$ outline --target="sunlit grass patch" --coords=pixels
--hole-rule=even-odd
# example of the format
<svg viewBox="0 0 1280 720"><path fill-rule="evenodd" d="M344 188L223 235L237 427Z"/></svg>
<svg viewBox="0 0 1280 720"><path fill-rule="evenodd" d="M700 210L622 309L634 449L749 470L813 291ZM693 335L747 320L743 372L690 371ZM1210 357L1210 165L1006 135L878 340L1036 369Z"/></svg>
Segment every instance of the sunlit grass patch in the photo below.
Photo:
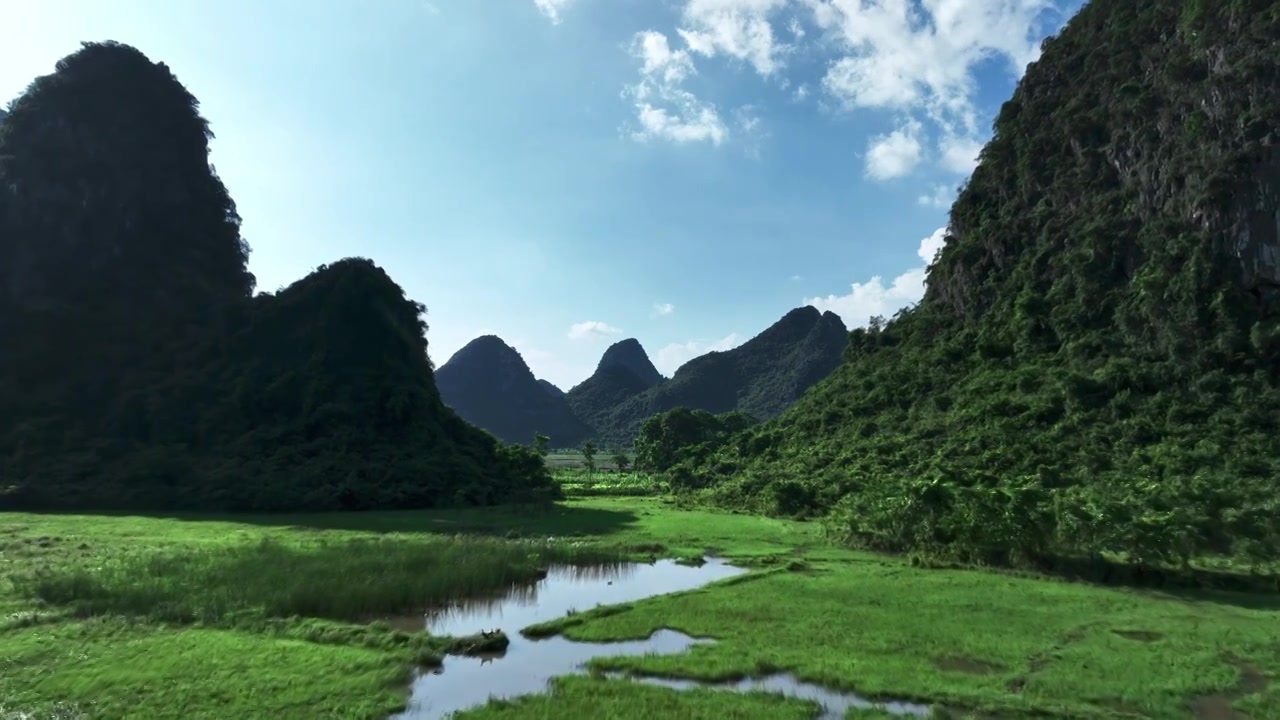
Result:
<svg viewBox="0 0 1280 720"><path fill-rule="evenodd" d="M629 497L661 495L669 491L669 485L657 475L635 471L622 472L615 469L598 469L592 472L580 467L554 467L553 477L563 490L567 497Z"/></svg>

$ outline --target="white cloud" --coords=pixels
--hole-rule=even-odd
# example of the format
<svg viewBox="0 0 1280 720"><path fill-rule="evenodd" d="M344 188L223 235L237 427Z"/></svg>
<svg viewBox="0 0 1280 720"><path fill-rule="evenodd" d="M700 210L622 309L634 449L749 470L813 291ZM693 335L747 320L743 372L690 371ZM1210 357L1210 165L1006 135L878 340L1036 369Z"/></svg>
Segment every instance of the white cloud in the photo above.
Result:
<svg viewBox="0 0 1280 720"><path fill-rule="evenodd" d="M765 127L756 107L748 105L736 108L733 114L737 135L746 154L753 159L759 159L761 155L761 150L770 133Z"/></svg>
<svg viewBox="0 0 1280 720"><path fill-rule="evenodd" d="M1075 0L679 0L680 14L676 26L666 33L650 30L638 33L632 51L641 64L640 81L628 86L625 95L633 101L638 128L631 132L633 138L722 144L730 137L730 126L715 105L694 94L686 82L703 63L717 58L744 63L795 101L802 100L820 85L785 76L789 57L826 58L820 88L841 107L890 111L916 124L871 141L869 177L897 177L926 160L955 175L971 173L985 130L979 126L977 69L993 61L1005 63L1013 77L1021 76L1027 64L1038 57L1046 10L1078 4ZM570 0L535 0L541 5L554 6L554 18Z"/></svg>
<svg viewBox="0 0 1280 720"><path fill-rule="evenodd" d="M709 57L719 54L747 62L762 76L771 76L778 68L778 55L783 48L776 43L769 16L788 5L789 0L688 0L683 12L683 25L677 31L694 52Z"/></svg>
<svg viewBox="0 0 1280 720"><path fill-rule="evenodd" d="M534 3L538 10L554 24L559 24L563 21L562 12L575 0L534 0Z"/></svg>
<svg viewBox="0 0 1280 720"><path fill-rule="evenodd" d="M601 321L584 321L571 326L567 334L568 338L576 340L594 337L610 336L614 336L622 334L621 330Z"/></svg>
<svg viewBox="0 0 1280 720"><path fill-rule="evenodd" d="M798 18L793 17L790 21L788 27L789 30L796 40L801 40L805 37L806 33L799 21Z"/></svg>
<svg viewBox="0 0 1280 720"><path fill-rule="evenodd" d="M881 276L874 276L864 283L852 283L850 293L842 296L832 295L804 299L804 303L813 306L822 311L831 311L840 316L848 327L865 327L871 317L879 315L889 317L902 308L918 302L923 296L927 268L944 245L946 229L940 228L920 242L917 253L923 264L903 272L886 285Z"/></svg>
<svg viewBox="0 0 1280 720"><path fill-rule="evenodd" d="M744 342L735 332L718 340L711 341L701 340L694 340L684 343L672 343L660 349L654 357L654 364L661 373L669 377L682 365L693 358L715 351L723 351L735 348Z"/></svg>
<svg viewBox="0 0 1280 720"><path fill-rule="evenodd" d="M986 143L971 137L960 137L952 135L945 135L939 142L939 150L943 167L958 174L968 175L975 169L978 163L978 156Z"/></svg>
<svg viewBox="0 0 1280 720"><path fill-rule="evenodd" d="M922 206L945 209L950 207L954 200L955 196L955 190L949 185L945 184L941 184L934 187L930 193L921 195L917 199L917 203Z"/></svg>
<svg viewBox="0 0 1280 720"><path fill-rule="evenodd" d="M940 144L942 166L955 173L971 173L980 143L974 139L978 130L974 95L978 85L974 73L979 64L994 57L1006 61L1015 76L1021 76L1028 63L1038 58L1041 14L1054 6L1053 0L920 0L919 4L896 0L798 0L810 8L815 23L831 37L841 56L831 61L822 82L825 91L847 107L893 110L931 119L946 137Z"/></svg>
<svg viewBox="0 0 1280 720"><path fill-rule="evenodd" d="M907 175L921 162L923 149L919 136L922 124L914 120L907 120L901 126L890 133L873 137L869 142L866 158L866 175L877 180L893 179Z"/></svg>
<svg viewBox="0 0 1280 720"><path fill-rule="evenodd" d="M653 307L655 313L660 316L666 316L672 314L674 311L674 305L670 303L656 303Z"/></svg>
<svg viewBox="0 0 1280 720"><path fill-rule="evenodd" d="M642 61L641 73L647 76L659 78L664 82L670 84L679 83L695 71L688 50L672 50L666 35L653 31L644 31L636 34L633 40L632 55Z"/></svg>
<svg viewBox="0 0 1280 720"><path fill-rule="evenodd" d="M728 130L713 104L702 101L680 84L695 71L688 50L673 50L666 35L651 30L638 33L633 37L630 52L641 64L641 79L625 89L624 95L633 99L640 129L631 133L636 140L663 139L679 143L708 141L715 145L721 144L727 138Z"/></svg>

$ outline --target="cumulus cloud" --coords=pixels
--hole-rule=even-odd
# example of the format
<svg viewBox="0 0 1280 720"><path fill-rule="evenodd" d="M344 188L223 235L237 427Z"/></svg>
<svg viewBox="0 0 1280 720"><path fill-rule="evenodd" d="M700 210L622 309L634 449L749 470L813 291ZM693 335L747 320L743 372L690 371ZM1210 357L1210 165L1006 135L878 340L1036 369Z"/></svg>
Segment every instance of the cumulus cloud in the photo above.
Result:
<svg viewBox="0 0 1280 720"><path fill-rule="evenodd" d="M917 167L921 161L923 148L919 138L922 126L918 121L907 120L900 127L889 133L873 137L869 143L866 158L866 175L876 180L885 180L905 176Z"/></svg>
<svg viewBox="0 0 1280 720"><path fill-rule="evenodd" d="M671 315L674 311L674 305L670 303L656 303L653 307L655 313L660 316L664 316Z"/></svg>
<svg viewBox="0 0 1280 720"><path fill-rule="evenodd" d="M711 341L703 340L693 340L683 343L672 343L658 350L653 359L656 368L664 375L670 377L681 365L694 358L710 352L730 350L740 345L744 342L736 333L732 333L720 339Z"/></svg>
<svg viewBox="0 0 1280 720"><path fill-rule="evenodd" d="M843 108L886 111L910 119L890 134L873 139L867 157L870 179L899 177L926 160L955 175L971 173L986 130L979 125L977 68L1001 61L1015 78L1038 56L1047 13L1079 0L717 0L679 0L680 13L674 27L665 33L653 29L638 33L632 51L642 65L639 81L627 87L626 94L635 104L636 138L723 144L731 130L716 107L695 95L684 82L695 73L695 65L717 59L743 64L799 102L818 88ZM819 84L805 84L799 76L787 78L787 60L798 53L826 61ZM535 0L541 5L555 6L548 16L557 16L567 0Z"/></svg>
<svg viewBox="0 0 1280 720"><path fill-rule="evenodd" d="M943 167L958 174L968 175L975 169L978 163L978 156L985 144L981 140L971 137L944 136L939 143L939 150Z"/></svg>
<svg viewBox="0 0 1280 720"><path fill-rule="evenodd" d="M682 25L677 31L694 52L709 57L720 55L747 62L762 76L771 76L779 67L778 55L784 49L776 40L769 17L787 6L790 0L688 0L682 15Z"/></svg>
<svg viewBox="0 0 1280 720"><path fill-rule="evenodd" d="M729 131L714 105L703 101L682 86L682 82L695 72L688 49L672 49L667 35L651 30L637 33L633 38L629 52L640 64L641 80L625 89L624 95L633 101L639 128L631 134L637 140L661 139L677 142L710 142L717 146L726 140Z"/></svg>
<svg viewBox="0 0 1280 720"><path fill-rule="evenodd" d="M621 330L604 322L595 320L577 323L571 326L567 334L567 338L576 340L597 337L601 337L614 336L622 334Z"/></svg>
<svg viewBox="0 0 1280 720"><path fill-rule="evenodd" d="M575 0L534 0L534 3L538 10L554 24L559 24L563 21L562 13Z"/></svg>
<svg viewBox="0 0 1280 720"><path fill-rule="evenodd" d="M874 276L864 283L852 282L850 294L838 296L833 294L826 297L805 298L804 303L823 311L834 311L850 328L866 326L870 318L877 315L889 317L902 308L918 302L923 296L927 269L944 245L946 228L940 228L920 242L917 252L921 264L902 273L886 284L881 276Z"/></svg>
<svg viewBox="0 0 1280 720"><path fill-rule="evenodd" d="M944 209L949 208L954 201L955 195L955 190L950 186L946 184L941 184L936 186L928 193L920 195L917 199L917 203L922 206Z"/></svg>
<svg viewBox="0 0 1280 720"><path fill-rule="evenodd" d="M897 0L801 0L811 11L815 24L832 38L840 56L830 62L822 83L827 93L848 107L890 110L931 118L944 135L940 145L942 167L957 173L971 172L980 145L974 95L978 85L974 73L979 64L993 58L1003 59L1014 76L1020 76L1028 64L1038 58L1042 13L1055 7L1053 0L922 0L918 5Z"/></svg>

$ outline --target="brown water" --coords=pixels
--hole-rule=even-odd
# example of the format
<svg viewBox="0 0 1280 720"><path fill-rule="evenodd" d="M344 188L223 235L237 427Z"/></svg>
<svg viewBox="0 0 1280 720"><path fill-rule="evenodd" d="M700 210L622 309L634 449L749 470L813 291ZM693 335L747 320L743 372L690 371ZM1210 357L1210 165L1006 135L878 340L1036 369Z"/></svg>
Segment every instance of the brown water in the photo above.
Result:
<svg viewBox="0 0 1280 720"><path fill-rule="evenodd" d="M695 645L715 642L663 628L646 639L611 643L574 642L560 636L533 640L520 634L522 628L602 605L612 605L695 588L747 572L716 558L706 558L706 563L696 568L663 559L650 564L629 563L600 567L555 567L535 585L518 588L501 598L460 603L425 615L417 626L437 635L463 636L501 628L511 640L505 652L479 657L447 656L441 669L420 672L414 679L407 709L392 720L437 720L490 701L546 692L550 678L583 672L584 664L597 657L684 653ZM877 704L855 695L832 692L782 674L735 684L701 684L693 681L640 678L631 679L681 690L696 687L743 691L762 689L818 701L828 709L823 717L842 717L845 707L880 707L896 714L925 716L929 710L924 706L899 703Z"/></svg>

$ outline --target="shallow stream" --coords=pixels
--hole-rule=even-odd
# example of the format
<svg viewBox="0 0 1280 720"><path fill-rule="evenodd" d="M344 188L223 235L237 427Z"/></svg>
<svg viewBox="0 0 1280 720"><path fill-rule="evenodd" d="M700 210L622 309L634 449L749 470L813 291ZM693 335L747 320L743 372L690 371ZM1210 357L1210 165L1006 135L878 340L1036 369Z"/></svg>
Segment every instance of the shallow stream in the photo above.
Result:
<svg viewBox="0 0 1280 720"><path fill-rule="evenodd" d="M507 699L546 692L550 678L584 672L584 664L597 657L682 653L697 644L713 643L711 639L693 638L671 629L658 630L649 639L610 643L574 642L560 636L532 640L519 633L523 628L601 605L613 605L695 588L747 572L716 558L707 558L704 565L693 567L662 559L651 564L629 563L591 567L556 566L537 584L516 589L501 598L464 602L409 620L412 625L436 635L465 636L484 631L505 630L511 642L504 652L479 657L447 656L441 669L420 672L414 679L407 709L392 720L437 720L461 710L485 704L491 699ZM758 679L732 683L705 683L644 677L631 680L683 690L700 687L742 692L758 689L814 700L825 706L823 718L841 718L849 707L879 707L896 714L926 716L928 707L906 703L876 703L852 694L835 692L801 682L787 673Z"/></svg>

